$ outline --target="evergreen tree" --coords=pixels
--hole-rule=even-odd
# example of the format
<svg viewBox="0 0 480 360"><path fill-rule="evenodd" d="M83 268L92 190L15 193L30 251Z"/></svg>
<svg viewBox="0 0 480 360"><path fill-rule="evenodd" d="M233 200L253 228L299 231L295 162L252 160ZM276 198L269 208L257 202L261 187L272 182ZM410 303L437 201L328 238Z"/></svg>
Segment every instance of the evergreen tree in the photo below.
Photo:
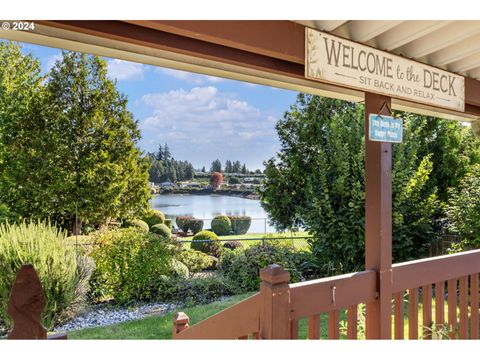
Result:
<svg viewBox="0 0 480 360"><path fill-rule="evenodd" d="M115 83L107 78L107 62L95 56L63 51L61 60L56 62L41 90L42 95L31 108L34 113L15 124L22 130L9 133L10 141L7 146L15 158L9 159L3 172L6 176L0 180L4 185L5 178L15 178L15 186L3 193L11 209L25 217L46 218L72 228L74 232L79 232L82 222L103 223L110 218L122 217L132 213L138 213L147 208L150 191L148 184L148 161L135 146L140 138L140 132L132 114L127 109L127 99L117 91ZM3 50L0 56L4 57Z"/></svg>
<svg viewBox="0 0 480 360"><path fill-rule="evenodd" d="M163 161L164 159L164 154L163 149L161 144L160 143L158 151L156 155L156 160L159 161Z"/></svg>
<svg viewBox="0 0 480 360"><path fill-rule="evenodd" d="M245 163L244 163L242 168L241 170L242 174L247 174L248 172L247 168Z"/></svg>
<svg viewBox="0 0 480 360"><path fill-rule="evenodd" d="M222 172L222 167L221 163L219 159L217 159L211 163L210 172Z"/></svg>
<svg viewBox="0 0 480 360"><path fill-rule="evenodd" d="M167 162L172 158L171 153L167 144L168 143L165 143L163 151L163 160L167 161Z"/></svg>
<svg viewBox="0 0 480 360"><path fill-rule="evenodd" d="M232 162L230 160L226 160L225 165L225 173L230 173L234 172L232 170Z"/></svg>
<svg viewBox="0 0 480 360"><path fill-rule="evenodd" d="M241 165L240 160L239 162L238 160L234 162L232 166L232 172L235 173L241 173Z"/></svg>

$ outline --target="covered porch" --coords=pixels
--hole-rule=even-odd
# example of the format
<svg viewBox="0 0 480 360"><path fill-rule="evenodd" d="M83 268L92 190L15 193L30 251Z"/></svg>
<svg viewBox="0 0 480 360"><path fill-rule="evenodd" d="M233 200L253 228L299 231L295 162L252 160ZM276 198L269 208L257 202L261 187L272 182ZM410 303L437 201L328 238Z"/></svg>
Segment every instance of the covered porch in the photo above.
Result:
<svg viewBox="0 0 480 360"><path fill-rule="evenodd" d="M480 114L480 61L478 44L480 21L321 21L40 21L33 31L2 30L1 36L7 39L38 44L250 82L351 101L365 103L366 135L370 132L369 115L391 116L392 110L403 110L471 123L475 132ZM250 298L198 324L188 327L188 316L180 312L174 320L173 333L176 339L225 338L294 339L298 337L298 324L301 319L308 319L310 339L320 338L320 314L328 312L328 338L339 338L340 310L347 309L347 338L358 338L359 304L365 304L365 339L404 339L404 296L408 295L408 338L418 339L419 304L422 308L423 338L432 338L432 326L449 327L449 337L478 339L479 333L479 294L480 250L396 264L392 264L392 181L391 177L392 145L386 141L374 141L366 138L366 178L365 271L290 285L288 272L273 264L262 271L260 292ZM363 67L372 74L394 78L395 67L388 71L388 61L375 64L375 54L384 54L433 74L423 85L431 88L432 96L416 93L403 95L385 87L356 83L351 79L343 81L324 73L310 73L312 51L307 50L309 31L341 44L342 53L337 55L337 61L350 71ZM362 66L360 55L365 46L374 53L371 64L366 54ZM345 50L358 46L357 63L353 63L354 54ZM353 77L349 72L339 76Z"/></svg>

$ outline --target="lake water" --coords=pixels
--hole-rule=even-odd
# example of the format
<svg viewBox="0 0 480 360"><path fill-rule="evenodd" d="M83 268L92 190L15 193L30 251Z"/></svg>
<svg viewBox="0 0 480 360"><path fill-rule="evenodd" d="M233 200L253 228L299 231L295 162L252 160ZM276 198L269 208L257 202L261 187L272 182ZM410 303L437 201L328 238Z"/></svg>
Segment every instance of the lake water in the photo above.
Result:
<svg viewBox="0 0 480 360"><path fill-rule="evenodd" d="M174 219L178 216L193 216L200 219L204 219L204 229L210 228L211 220L214 217L221 214L228 215L244 215L252 217L252 223L248 233L254 233L275 232L274 228L269 226L268 221L268 215L261 206L259 200L253 200L230 196L218 195L192 195L170 194L163 194L159 195L155 195L152 200L152 208L162 211L168 218Z"/></svg>

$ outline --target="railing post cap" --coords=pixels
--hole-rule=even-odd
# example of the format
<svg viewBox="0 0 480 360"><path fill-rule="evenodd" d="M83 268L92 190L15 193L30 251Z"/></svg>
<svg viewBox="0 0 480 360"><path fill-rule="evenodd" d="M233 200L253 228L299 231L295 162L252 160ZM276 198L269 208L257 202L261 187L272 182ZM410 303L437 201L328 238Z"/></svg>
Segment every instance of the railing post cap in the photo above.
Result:
<svg viewBox="0 0 480 360"><path fill-rule="evenodd" d="M290 279L290 275L288 271L287 271L281 266L277 264L272 264L261 270L260 275L261 280L268 283L272 284L289 283Z"/></svg>
<svg viewBox="0 0 480 360"><path fill-rule="evenodd" d="M183 312L178 312L174 315L174 319L173 319L175 324L187 324L189 321L189 317Z"/></svg>

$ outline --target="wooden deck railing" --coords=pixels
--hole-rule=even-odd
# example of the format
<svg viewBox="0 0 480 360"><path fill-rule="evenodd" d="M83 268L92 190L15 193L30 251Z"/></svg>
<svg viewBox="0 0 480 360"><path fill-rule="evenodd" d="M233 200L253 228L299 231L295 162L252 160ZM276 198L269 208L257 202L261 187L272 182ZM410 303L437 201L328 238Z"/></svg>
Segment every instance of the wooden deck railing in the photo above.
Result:
<svg viewBox="0 0 480 360"><path fill-rule="evenodd" d="M451 330L449 335L452 339L457 336L461 339L479 339L479 284L480 262L480 249L466 252L407 262L393 265L394 321L394 339L404 339L404 295L406 290L408 294L408 339L418 339L418 328L419 296L421 292L422 304L422 337L429 340L432 336L431 330L434 323L437 328L442 328L446 322ZM432 305L433 293L435 301L435 317L433 322ZM445 296L447 300L447 308L448 318L445 320Z"/></svg>
<svg viewBox="0 0 480 360"><path fill-rule="evenodd" d="M13 328L8 335L6 339L37 339L64 340L68 338L66 334L57 334L47 336L47 332L41 322L41 316L46 304L42 285L35 269L31 264L24 264L16 275L10 294L7 311L13 322Z"/></svg>
<svg viewBox="0 0 480 360"><path fill-rule="evenodd" d="M371 270L299 283L289 284L289 273L277 265L271 265L260 272L261 280L260 292L248 299L188 328L188 318L184 314L180 316L180 321L174 320L174 339L244 339L248 338L261 339L297 339L300 319L308 319L308 339L318 339L326 334L320 334L321 314L328 313L328 339L340 339L340 311L346 308L346 339L357 339L358 313L358 305L368 303L377 299L379 286L378 272ZM456 254L436 257L396 264L392 266L392 293L394 320L392 339L404 339L404 294L408 293L408 339L419 339L419 299L421 299L422 318L421 339L431 339L434 325L438 330L448 323L450 338L479 339L479 293L480 249ZM445 295L447 295L447 319L445 319ZM433 304L435 309L433 318Z"/></svg>
<svg viewBox="0 0 480 360"><path fill-rule="evenodd" d="M185 313L178 313L175 317L174 322L173 339L245 339L249 337L258 338L259 326L259 314L258 310L260 302L260 295L257 293L241 302L214 315L191 327L186 326L189 320Z"/></svg>

